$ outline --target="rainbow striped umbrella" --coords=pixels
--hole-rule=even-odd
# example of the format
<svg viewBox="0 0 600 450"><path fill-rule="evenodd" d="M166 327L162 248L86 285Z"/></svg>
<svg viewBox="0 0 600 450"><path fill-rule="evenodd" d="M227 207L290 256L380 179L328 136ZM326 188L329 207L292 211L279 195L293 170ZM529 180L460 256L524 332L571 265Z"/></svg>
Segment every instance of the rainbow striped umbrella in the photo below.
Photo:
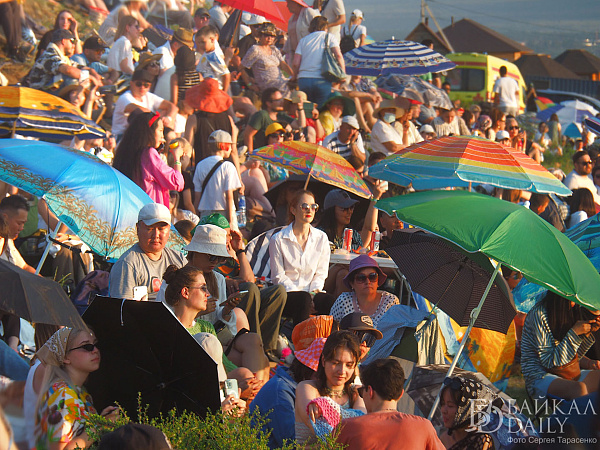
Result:
<svg viewBox="0 0 600 450"><path fill-rule="evenodd" d="M297 141L287 141L255 149L250 153L249 157L258 159L284 168L294 173L307 175L307 183L311 176L317 180L340 188L364 198L371 198L371 192L357 171L342 157L336 153L317 144Z"/></svg>
<svg viewBox="0 0 600 450"><path fill-rule="evenodd" d="M101 126L83 117L80 110L68 102L54 95L39 90L16 86L0 87L0 135L3 130L6 134L15 133L23 136L34 137L44 140L58 141L71 139L75 136L81 139L93 139L105 137L105 133Z"/></svg>
<svg viewBox="0 0 600 450"><path fill-rule="evenodd" d="M483 138L468 136L445 136L433 140L421 142L408 147L369 168L369 175L404 186L412 184L415 189L420 190L450 187L465 187L472 183L483 183L506 189L517 189L543 193L555 193L561 195L570 195L572 192L542 166L526 155L510 148Z"/></svg>

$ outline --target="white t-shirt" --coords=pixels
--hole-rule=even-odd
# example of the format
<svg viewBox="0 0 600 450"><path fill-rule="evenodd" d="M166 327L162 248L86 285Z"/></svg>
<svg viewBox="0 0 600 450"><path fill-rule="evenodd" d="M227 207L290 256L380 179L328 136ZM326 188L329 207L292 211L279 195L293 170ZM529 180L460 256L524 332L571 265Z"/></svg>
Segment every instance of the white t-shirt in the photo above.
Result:
<svg viewBox="0 0 600 450"><path fill-rule="evenodd" d="M127 106L132 103L143 107L153 112L157 112L164 99L152 93L147 93L141 101L135 99L130 91L127 91L116 101L113 116L112 133L118 136L123 134L128 126L127 120L128 114L126 115L124 111Z"/></svg>
<svg viewBox="0 0 600 450"><path fill-rule="evenodd" d="M107 64L110 68L120 72L122 72L120 65L120 63L123 59L127 59L127 66L133 73L134 69L133 61L132 44L125 36L121 36L113 45L110 50L107 59Z"/></svg>
<svg viewBox="0 0 600 450"><path fill-rule="evenodd" d="M360 47L361 35L367 36L367 28L363 25L352 25L346 24L342 29L342 36L349 35L353 37L356 47Z"/></svg>
<svg viewBox="0 0 600 450"><path fill-rule="evenodd" d="M337 20L338 16L345 15L345 9L344 5L343 0L329 0L321 15L327 18L329 23L331 23ZM339 42L340 37L341 27L340 25L330 28L329 27L329 32L336 36Z"/></svg>
<svg viewBox="0 0 600 450"><path fill-rule="evenodd" d="M513 79L507 76L505 77L501 77L496 80L493 88L493 92L499 94L499 106L506 107L518 107L518 95L515 93L519 91L518 83Z"/></svg>
<svg viewBox="0 0 600 450"><path fill-rule="evenodd" d="M393 142L400 145L403 144L402 136L397 132L393 126L379 119L372 128L371 137L371 143L372 151L374 152L378 151L383 153L387 156L391 154L383 144L387 142Z"/></svg>
<svg viewBox="0 0 600 450"><path fill-rule="evenodd" d="M176 72L176 68L174 65L169 68L161 75L159 77L154 90L154 94L162 98L177 104L177 99L173 100L171 97L171 78L172 74Z"/></svg>
<svg viewBox="0 0 600 450"><path fill-rule="evenodd" d="M235 166L230 161L225 161L214 173L206 185L206 189L200 201L198 208L199 211L222 211L226 210L226 191L238 189L242 186ZM197 165L193 180L196 195L200 195L202 191L202 185L205 178L212 169L215 164L223 158L219 156L214 155L204 159Z"/></svg>
<svg viewBox="0 0 600 450"><path fill-rule="evenodd" d="M328 44L330 48L339 47L339 39L332 34L324 31L316 31L306 36L300 40L296 49L296 54L302 55L302 59L299 70L298 78L322 78L321 72L322 68L323 53L325 46L325 35L329 36Z"/></svg>
<svg viewBox="0 0 600 450"><path fill-rule="evenodd" d="M170 41L167 41L166 43L158 47L154 50L153 54L157 55L158 54L163 55L159 61L160 69L164 70L174 66L174 54L172 50L170 45Z"/></svg>

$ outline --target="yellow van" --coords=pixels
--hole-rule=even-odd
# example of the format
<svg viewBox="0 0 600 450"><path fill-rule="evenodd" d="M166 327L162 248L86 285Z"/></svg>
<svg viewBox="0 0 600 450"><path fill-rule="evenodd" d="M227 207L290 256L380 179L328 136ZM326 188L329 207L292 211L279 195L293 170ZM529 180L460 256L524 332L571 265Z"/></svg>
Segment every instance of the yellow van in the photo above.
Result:
<svg viewBox="0 0 600 450"><path fill-rule="evenodd" d="M526 89L524 80L517 66L512 63L494 56L477 53L451 53L444 56L457 64L457 67L447 72L446 80L451 85L450 97L452 101L459 99L462 107L467 107L474 103L481 103L486 102L493 104L494 97L493 88L495 82L499 75L500 66L507 66L507 76L511 77L517 81L521 89L520 102L520 112L524 111L525 106L524 102Z"/></svg>

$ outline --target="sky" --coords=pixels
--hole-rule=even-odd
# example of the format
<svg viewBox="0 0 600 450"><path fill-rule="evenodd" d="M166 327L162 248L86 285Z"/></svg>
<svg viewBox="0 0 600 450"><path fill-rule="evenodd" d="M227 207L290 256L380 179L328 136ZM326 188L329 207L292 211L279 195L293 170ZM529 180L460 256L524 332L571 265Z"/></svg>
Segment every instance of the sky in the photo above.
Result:
<svg viewBox="0 0 600 450"><path fill-rule="evenodd" d="M545 53L555 57L566 49L577 48L585 48L600 57L600 40L595 47L584 47L583 42L585 38L594 39L600 36L600 0L504 0L500 1L482 0L428 0L428 5L442 28L451 24L452 17L457 21L466 17L478 22L528 46L538 53ZM344 0L348 20L352 10L357 8L363 11L368 34L377 41L392 38L403 39L420 21L421 0ZM431 18L429 24L435 31L435 26Z"/></svg>

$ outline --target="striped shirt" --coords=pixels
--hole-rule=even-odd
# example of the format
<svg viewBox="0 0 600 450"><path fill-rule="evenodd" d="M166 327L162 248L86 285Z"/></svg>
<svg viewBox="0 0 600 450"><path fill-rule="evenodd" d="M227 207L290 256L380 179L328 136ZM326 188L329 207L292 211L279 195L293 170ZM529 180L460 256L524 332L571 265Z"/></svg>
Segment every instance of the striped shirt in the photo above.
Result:
<svg viewBox="0 0 600 450"><path fill-rule="evenodd" d="M352 154L350 143L343 143L339 140L338 135L339 131L336 131L326 137L323 142L323 146L331 150L346 159ZM359 134L356 141L358 151L365 155L365 151L363 141L361 135Z"/></svg>
<svg viewBox="0 0 600 450"><path fill-rule="evenodd" d="M528 392L533 396L533 383L542 378L548 373L546 369L567 364L578 354L580 358L588 351L595 341L594 335L579 336L571 328L562 340L558 342L553 336L548 321L546 309L541 301L531 309L526 318L522 334L521 347L521 367Z"/></svg>

